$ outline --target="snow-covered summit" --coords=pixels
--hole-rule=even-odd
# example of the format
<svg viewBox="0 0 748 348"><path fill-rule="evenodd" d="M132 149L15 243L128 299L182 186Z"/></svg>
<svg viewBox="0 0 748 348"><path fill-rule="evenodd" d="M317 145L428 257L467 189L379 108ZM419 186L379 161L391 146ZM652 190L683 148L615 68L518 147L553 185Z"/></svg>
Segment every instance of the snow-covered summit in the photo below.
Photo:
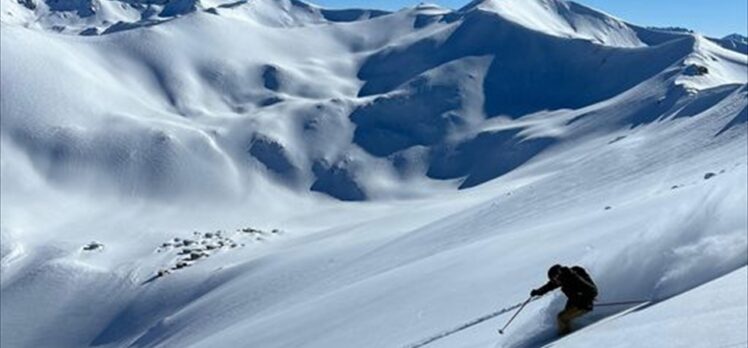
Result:
<svg viewBox="0 0 748 348"><path fill-rule="evenodd" d="M722 40L726 40L744 43L748 44L748 37L741 35L742 34L733 33L722 38Z"/></svg>
<svg viewBox="0 0 748 348"><path fill-rule="evenodd" d="M732 34L724 37L720 39L712 39L723 47L744 54L748 54L748 37L743 36L739 34Z"/></svg>
<svg viewBox="0 0 748 348"><path fill-rule="evenodd" d="M327 9L308 3L297 0L250 0L245 3L238 3L231 6L237 6L239 10L245 12L248 18L255 20L266 25L274 26L287 27L310 25L333 22L350 22L360 20L364 20L388 14L389 12L378 10L356 9L345 9L339 10Z"/></svg>
<svg viewBox="0 0 748 348"><path fill-rule="evenodd" d="M611 46L630 47L644 46L636 34L625 22L604 13L573 2L561 0L475 0L464 7L459 11L464 12L478 10L494 12L503 17L516 23L538 31L562 37L580 38Z"/></svg>
<svg viewBox="0 0 748 348"><path fill-rule="evenodd" d="M133 1L66 0L51 0L47 1L37 0L3 0L0 15L0 19L3 23L21 25L25 27L68 34L94 35L129 28L156 24L203 8L212 2L197 0Z"/></svg>
<svg viewBox="0 0 748 348"><path fill-rule="evenodd" d="M94 35L110 33L130 29L151 26L166 22L175 18L197 12L205 12L216 15L223 9L235 9L246 19L266 25L282 27L307 25L331 22L347 22L372 18L386 14L386 11L357 9L340 10L326 9L297 0L176 0L150 1L50 0L2 0L3 7L0 13L0 20L5 23L67 34Z"/></svg>

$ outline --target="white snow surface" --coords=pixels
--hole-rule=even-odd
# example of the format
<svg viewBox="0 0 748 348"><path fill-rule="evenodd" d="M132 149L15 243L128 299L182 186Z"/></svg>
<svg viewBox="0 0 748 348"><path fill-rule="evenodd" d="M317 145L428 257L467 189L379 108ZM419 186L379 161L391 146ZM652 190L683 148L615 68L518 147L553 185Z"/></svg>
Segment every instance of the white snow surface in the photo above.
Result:
<svg viewBox="0 0 748 348"><path fill-rule="evenodd" d="M623 21L606 14L573 2L569 2L561 0L477 0L467 5L465 9L478 9L495 13L518 24L549 34L562 37L577 38L582 38L606 45L628 47L644 46L637 36L636 32Z"/></svg>
<svg viewBox="0 0 748 348"><path fill-rule="evenodd" d="M656 305L643 312L633 313L618 320L600 323L593 332L570 336L553 347L594 347L603 344L612 347L643 346L673 346L686 347L690 346L739 347L748 345L748 334L745 329L748 325L748 302L745 296L748 270L744 267L721 278L672 299ZM684 336L684 332L691 333Z"/></svg>
<svg viewBox="0 0 748 348"><path fill-rule="evenodd" d="M747 347L748 181L748 57L695 34L654 32L571 2L552 0L484 0L455 11L425 4L392 13L374 10L331 10L297 1L196 2L0 1L0 301L0 347L413 347L437 337L424 347L644 347L648 346ZM563 294L553 293L530 303L502 336L496 331L511 317L511 311L445 336L468 322L525 300L531 290L545 283L547 267L556 263L585 266L599 287L598 303L636 300L653 301L650 306L616 317L625 307L600 306L577 322L577 332L560 339L555 336L554 317L564 304Z"/></svg>

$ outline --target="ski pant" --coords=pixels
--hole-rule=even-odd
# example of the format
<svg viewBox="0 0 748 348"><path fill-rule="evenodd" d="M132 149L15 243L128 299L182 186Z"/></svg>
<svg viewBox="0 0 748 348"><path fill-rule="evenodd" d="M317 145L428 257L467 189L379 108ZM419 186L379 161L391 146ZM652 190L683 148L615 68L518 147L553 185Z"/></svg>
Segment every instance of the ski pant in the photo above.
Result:
<svg viewBox="0 0 748 348"><path fill-rule="evenodd" d="M572 320L585 314L590 311L590 309L582 308L572 305L567 305L565 309L558 314L557 319L557 323L559 334L563 335L567 334L571 332L571 322Z"/></svg>

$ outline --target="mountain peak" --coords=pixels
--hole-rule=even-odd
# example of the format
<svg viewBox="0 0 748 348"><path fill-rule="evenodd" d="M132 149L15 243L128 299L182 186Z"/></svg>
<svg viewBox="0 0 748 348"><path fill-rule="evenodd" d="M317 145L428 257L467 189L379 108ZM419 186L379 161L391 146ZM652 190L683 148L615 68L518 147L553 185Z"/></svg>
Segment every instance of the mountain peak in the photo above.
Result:
<svg viewBox="0 0 748 348"><path fill-rule="evenodd" d="M644 45L639 39L633 29L624 22L605 13L575 3L562 0L475 0L458 11L462 13L468 13L474 11L492 12L507 20L522 26L554 36L589 40L602 45L624 47L636 47Z"/></svg>
<svg viewBox="0 0 748 348"><path fill-rule="evenodd" d="M737 41L735 42L746 43L748 44L748 37L742 35L737 33L733 33L722 38L722 40Z"/></svg>

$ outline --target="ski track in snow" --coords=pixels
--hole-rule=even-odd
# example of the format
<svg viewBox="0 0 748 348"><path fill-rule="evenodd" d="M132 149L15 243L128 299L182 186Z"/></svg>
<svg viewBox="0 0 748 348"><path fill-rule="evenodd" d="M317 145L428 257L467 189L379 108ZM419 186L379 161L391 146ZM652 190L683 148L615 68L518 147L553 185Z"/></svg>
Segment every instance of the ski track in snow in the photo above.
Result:
<svg viewBox="0 0 748 348"><path fill-rule="evenodd" d="M514 311L520 308L523 304L517 304L512 306L501 309L486 315L480 317L449 330L445 331L423 340L413 344L406 346L406 348L417 348L425 346L433 342L466 329L484 322L485 321L497 317L506 313Z"/></svg>

